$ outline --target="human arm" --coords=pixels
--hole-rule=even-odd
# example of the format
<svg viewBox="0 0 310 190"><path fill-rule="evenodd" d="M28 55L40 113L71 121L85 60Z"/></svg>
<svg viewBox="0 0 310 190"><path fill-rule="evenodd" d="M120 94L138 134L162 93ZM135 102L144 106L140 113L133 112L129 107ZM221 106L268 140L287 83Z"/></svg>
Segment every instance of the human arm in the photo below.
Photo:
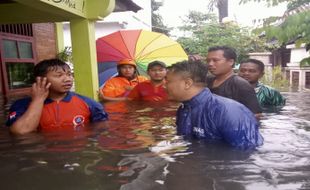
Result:
<svg viewBox="0 0 310 190"><path fill-rule="evenodd" d="M234 88L238 90L237 96L236 99L239 102L244 105L255 114L256 118L260 119L262 111L254 89L248 82L240 77L237 77L237 79L235 83L235 87Z"/></svg>
<svg viewBox="0 0 310 190"><path fill-rule="evenodd" d="M233 106L228 109L226 116L221 120L220 129L223 136L224 140L233 146L243 149L252 149L263 144L263 138L259 131L259 124L258 122L250 111L246 109L242 106L243 108Z"/></svg>
<svg viewBox="0 0 310 190"><path fill-rule="evenodd" d="M126 97L111 97L105 96L101 94L100 93L100 98L105 101L125 101L129 99Z"/></svg>
<svg viewBox="0 0 310 190"><path fill-rule="evenodd" d="M103 105L101 103L97 102L94 100L85 96L84 96L77 94L87 105L91 114L90 115L90 122L95 122L104 121L108 120L108 114L104 109Z"/></svg>
<svg viewBox="0 0 310 190"><path fill-rule="evenodd" d="M129 93L127 97L128 100L139 100L140 98L139 88L139 84L135 86Z"/></svg>
<svg viewBox="0 0 310 190"><path fill-rule="evenodd" d="M109 80L104 84L104 85L99 91L99 95L100 99L104 100L105 101L123 101L128 99L122 95L126 92L125 91L124 87L120 85L117 81L117 79L113 78Z"/></svg>
<svg viewBox="0 0 310 190"><path fill-rule="evenodd" d="M35 82L32 86L31 97L32 98L30 103L27 109L10 127L10 131L15 134L25 134L34 131L38 128L40 119L42 112L44 104L45 99L48 97L50 84L45 77L41 78L42 77L37 77L36 80L36 84Z"/></svg>

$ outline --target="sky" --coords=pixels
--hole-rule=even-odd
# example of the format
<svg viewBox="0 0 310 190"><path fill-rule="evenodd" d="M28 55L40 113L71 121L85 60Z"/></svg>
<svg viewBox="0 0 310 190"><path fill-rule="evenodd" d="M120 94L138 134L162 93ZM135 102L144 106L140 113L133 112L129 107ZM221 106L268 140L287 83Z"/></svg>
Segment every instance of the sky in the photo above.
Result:
<svg viewBox="0 0 310 190"><path fill-rule="evenodd" d="M254 27L253 20L266 18L270 16L282 16L286 8L286 4L282 3L276 7L269 7L264 3L255 3L253 2L245 4L239 5L239 0L229 0L229 18L235 20L239 25L243 26ZM203 12L207 12L208 0L162 0L164 5L160 8L159 13L163 18L163 23L171 27L176 27L183 24L182 23L181 17L184 17L190 10L194 10ZM217 11L217 9L214 10Z"/></svg>

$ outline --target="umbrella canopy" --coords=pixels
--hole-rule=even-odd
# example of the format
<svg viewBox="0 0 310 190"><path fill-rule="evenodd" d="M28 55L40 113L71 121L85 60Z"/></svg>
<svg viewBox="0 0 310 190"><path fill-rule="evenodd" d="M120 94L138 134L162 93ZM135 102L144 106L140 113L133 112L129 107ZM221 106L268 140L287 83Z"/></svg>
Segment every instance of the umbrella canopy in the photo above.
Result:
<svg viewBox="0 0 310 190"><path fill-rule="evenodd" d="M187 60L188 56L183 49L180 44L165 35L160 33L142 30L121 30L97 39L96 43L98 64L99 78L99 82L100 86L104 84L106 80L113 76L117 75L116 63L123 59L131 59L135 61L137 65L138 70L141 74L145 74L147 68L147 64L155 60L165 62L168 66L175 63L179 61Z"/></svg>

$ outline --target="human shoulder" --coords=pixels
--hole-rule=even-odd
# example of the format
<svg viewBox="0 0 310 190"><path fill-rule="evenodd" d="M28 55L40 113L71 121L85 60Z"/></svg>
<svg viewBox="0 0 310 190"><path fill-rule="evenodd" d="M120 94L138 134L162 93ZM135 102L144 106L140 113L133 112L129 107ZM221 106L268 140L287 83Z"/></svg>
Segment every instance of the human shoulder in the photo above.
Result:
<svg viewBox="0 0 310 190"><path fill-rule="evenodd" d="M228 79L227 83L224 85L227 85L236 90L239 91L243 92L244 91L249 91L254 94L255 94L255 90L254 89L248 81L239 76L235 75L234 75L229 79Z"/></svg>
<svg viewBox="0 0 310 190"><path fill-rule="evenodd" d="M11 108L20 107L28 107L31 101L32 101L31 97L24 97L26 98L22 98L15 101L11 106Z"/></svg>
<svg viewBox="0 0 310 190"><path fill-rule="evenodd" d="M106 85L107 84L111 83L109 84L118 83L121 81L128 80L126 78L117 76L115 77L114 77L106 81Z"/></svg>
<svg viewBox="0 0 310 190"><path fill-rule="evenodd" d="M279 91L274 88L268 85L264 84L261 82L259 82L258 86L259 84L259 87L270 90L271 91Z"/></svg>
<svg viewBox="0 0 310 190"><path fill-rule="evenodd" d="M248 87L251 87L252 88L249 82L243 78L237 75L234 75L227 80L230 80L232 83L240 85L244 85Z"/></svg>
<svg viewBox="0 0 310 190"><path fill-rule="evenodd" d="M137 78L139 82L141 82L149 80L148 78L142 75L138 75Z"/></svg>
<svg viewBox="0 0 310 190"><path fill-rule="evenodd" d="M14 102L10 107L7 120L6 122L6 126L10 126L20 117L26 112L30 104L31 100L30 96L25 98L19 99Z"/></svg>
<svg viewBox="0 0 310 190"><path fill-rule="evenodd" d="M213 76L209 76L208 75L207 80L206 82L208 87L211 88L212 88L214 80L215 80L215 77Z"/></svg>
<svg viewBox="0 0 310 190"><path fill-rule="evenodd" d="M91 106L95 105L97 106L101 105L100 103L88 97L74 92L70 92L73 97L75 97L73 96L77 97L82 100L88 105Z"/></svg>
<svg viewBox="0 0 310 190"><path fill-rule="evenodd" d="M145 80L139 83L138 85L141 86L147 86L152 85L152 82L148 79L146 80Z"/></svg>

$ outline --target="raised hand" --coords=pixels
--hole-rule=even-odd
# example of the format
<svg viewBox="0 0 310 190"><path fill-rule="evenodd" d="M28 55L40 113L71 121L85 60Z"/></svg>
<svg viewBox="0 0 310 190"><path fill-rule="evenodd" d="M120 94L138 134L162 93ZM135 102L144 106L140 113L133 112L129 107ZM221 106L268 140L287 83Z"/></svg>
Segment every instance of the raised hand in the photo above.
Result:
<svg viewBox="0 0 310 190"><path fill-rule="evenodd" d="M36 81L32 86L32 99L35 100L43 100L43 101L48 97L49 93L49 88L51 85L51 83L49 82L47 82L47 78L45 77L38 77L37 76Z"/></svg>
<svg viewBox="0 0 310 190"><path fill-rule="evenodd" d="M131 86L124 86L124 88L128 91L130 91L135 87Z"/></svg>

